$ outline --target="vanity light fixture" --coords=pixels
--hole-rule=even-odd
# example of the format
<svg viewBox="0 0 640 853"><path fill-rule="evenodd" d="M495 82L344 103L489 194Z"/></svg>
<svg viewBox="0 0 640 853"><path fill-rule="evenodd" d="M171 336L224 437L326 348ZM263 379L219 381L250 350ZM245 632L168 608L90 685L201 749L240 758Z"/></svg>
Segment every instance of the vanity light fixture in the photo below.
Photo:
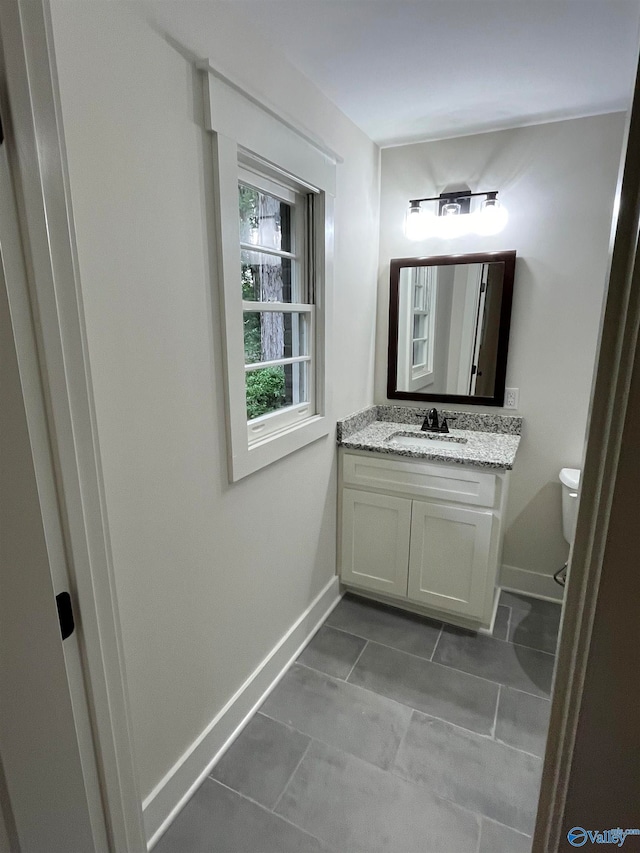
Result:
<svg viewBox="0 0 640 853"><path fill-rule="evenodd" d="M498 191L472 193L463 191L443 192L440 196L410 200L404 226L405 236L412 240L423 240L429 237L452 238L471 232L487 236L499 233L505 226L508 219L508 212L497 199ZM471 198L485 197L478 211L471 212ZM437 202L435 211L422 207L424 202Z"/></svg>

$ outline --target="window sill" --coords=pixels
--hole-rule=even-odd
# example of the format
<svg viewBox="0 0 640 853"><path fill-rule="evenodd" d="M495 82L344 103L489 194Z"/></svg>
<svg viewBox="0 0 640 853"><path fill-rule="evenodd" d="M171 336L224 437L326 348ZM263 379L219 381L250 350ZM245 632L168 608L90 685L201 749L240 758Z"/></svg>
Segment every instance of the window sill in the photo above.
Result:
<svg viewBox="0 0 640 853"><path fill-rule="evenodd" d="M318 415L297 424L292 425L259 441L247 443L236 452L233 448L230 462L231 480L235 482L279 460L301 448L329 434L329 420L326 416Z"/></svg>

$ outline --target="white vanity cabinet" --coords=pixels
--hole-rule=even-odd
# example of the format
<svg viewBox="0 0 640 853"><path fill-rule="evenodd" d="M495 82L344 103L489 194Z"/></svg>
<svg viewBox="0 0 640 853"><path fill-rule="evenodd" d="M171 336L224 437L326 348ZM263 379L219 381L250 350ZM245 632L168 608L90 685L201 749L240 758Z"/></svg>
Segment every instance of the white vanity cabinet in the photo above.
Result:
<svg viewBox="0 0 640 853"><path fill-rule="evenodd" d="M508 482L508 471L422 460L407 460L399 457L340 449L340 514L339 557L341 580L344 585L362 594L462 625L477 628L490 628L495 611L495 587L501 555L502 525Z"/></svg>
<svg viewBox="0 0 640 853"><path fill-rule="evenodd" d="M359 585L382 593L406 597L411 532L412 502L404 498L344 488L342 495L342 569L341 576L343 583Z"/></svg>

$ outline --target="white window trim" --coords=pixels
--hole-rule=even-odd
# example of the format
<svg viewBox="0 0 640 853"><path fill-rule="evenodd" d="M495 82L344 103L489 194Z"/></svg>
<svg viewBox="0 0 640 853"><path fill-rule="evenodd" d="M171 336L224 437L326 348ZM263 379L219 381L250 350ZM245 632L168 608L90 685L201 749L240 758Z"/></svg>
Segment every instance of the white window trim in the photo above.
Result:
<svg viewBox="0 0 640 853"><path fill-rule="evenodd" d="M414 269L414 275L423 277L422 286L428 289L428 296L429 306L426 312L428 316L428 325L426 337L426 364L413 365L413 343L417 340L413 336L413 321L417 313L425 313L416 311L414 303L415 296L413 290L416 285L414 281L411 294L411 308L409 320L409 352L411 368L410 374L409 389L413 391L433 384L435 375L434 363L435 318L437 314L437 285L435 272L433 267L418 267Z"/></svg>
<svg viewBox="0 0 640 853"><path fill-rule="evenodd" d="M217 231L218 279L221 301L226 394L229 478L234 482L329 434L330 428L330 401L325 377L329 375L329 351L333 269L333 201L335 193L336 159L304 132L299 132L288 121L277 118L274 112L215 73L207 63L205 78L205 123L212 136ZM315 200L315 226L317 230L313 258L317 284L314 302L314 317L316 350L315 391L315 415L300 411L291 424L262 440L248 440L245 394L244 343L242 322L243 304L241 288L240 234L238 212L238 181L245 151L254 160L265 162L267 169L283 175L318 194Z"/></svg>
<svg viewBox="0 0 640 853"><path fill-rule="evenodd" d="M399 317L404 319L399 325L398 358L398 387L406 391L420 391L433 384L435 376L433 367L434 355L433 348L435 319L437 307L437 288L431 288L431 298L427 350L427 366L413 366L413 341L414 301L415 275L430 275L431 267L419 267L417 268L406 268L408 274L404 280L407 286L403 286L401 281L399 300Z"/></svg>

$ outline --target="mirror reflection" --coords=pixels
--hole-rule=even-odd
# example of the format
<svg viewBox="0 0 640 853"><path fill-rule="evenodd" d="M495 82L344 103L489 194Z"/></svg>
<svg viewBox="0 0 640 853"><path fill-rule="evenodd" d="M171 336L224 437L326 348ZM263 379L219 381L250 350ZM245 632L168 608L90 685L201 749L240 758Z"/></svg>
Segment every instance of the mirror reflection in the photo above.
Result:
<svg viewBox="0 0 640 853"><path fill-rule="evenodd" d="M480 255L398 260L392 262L391 286L389 396L418 399L469 398L473 401L502 406L503 400L515 252Z"/></svg>

